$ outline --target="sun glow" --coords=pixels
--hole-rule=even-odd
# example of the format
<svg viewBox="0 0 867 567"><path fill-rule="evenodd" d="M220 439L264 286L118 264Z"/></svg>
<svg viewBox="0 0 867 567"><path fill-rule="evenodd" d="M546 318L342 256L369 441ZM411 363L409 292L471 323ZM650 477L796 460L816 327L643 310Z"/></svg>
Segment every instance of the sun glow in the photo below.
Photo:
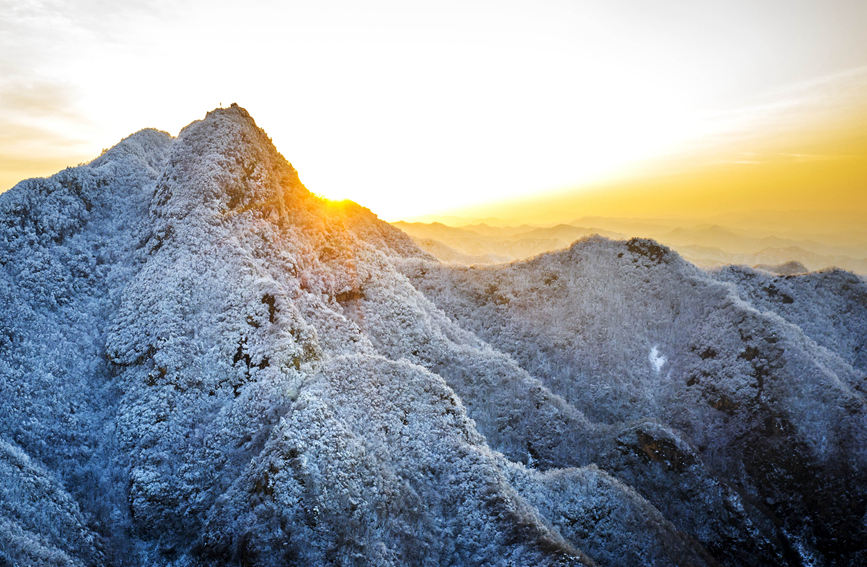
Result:
<svg viewBox="0 0 867 567"><path fill-rule="evenodd" d="M530 197L547 192L608 184L642 173L649 164L670 163L679 156L750 161L742 150L745 138L784 136L782 125L801 124L792 107L817 115L847 116L849 99L830 109L821 101L867 76L867 40L861 30L867 11L860 2L792 6L787 2L728 2L710 9L678 3L472 2L407 3L403 2L252 2L242 8L227 2L132 2L109 13L95 0L75 4L0 1L4 13L0 31L0 155L0 191L25 176L50 174L61 166L88 160L132 131L149 125L175 133L191 118L215 106L239 102L263 125L311 191L335 199L351 198L389 220ZM801 41L808 32L816 41Z"/></svg>

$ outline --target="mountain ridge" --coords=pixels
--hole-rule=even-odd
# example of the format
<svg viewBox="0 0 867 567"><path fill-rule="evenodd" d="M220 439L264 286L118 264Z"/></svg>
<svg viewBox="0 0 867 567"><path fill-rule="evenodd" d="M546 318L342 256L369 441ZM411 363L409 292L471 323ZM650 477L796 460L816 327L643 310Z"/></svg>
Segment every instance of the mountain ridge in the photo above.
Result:
<svg viewBox="0 0 867 567"><path fill-rule="evenodd" d="M761 475L734 475L724 398L696 398L719 430L688 428L676 387L661 389L668 402L636 401L612 388L611 419L600 419L573 389L590 387L585 370L559 378L476 323L500 321L520 300L509 287L481 288L468 297L469 313L454 312L452 293L474 286L443 286L471 271L441 265L407 236L359 205L315 198L245 110L235 105L209 113L174 137L142 129L88 164L45 179L24 181L0 197L0 304L2 308L0 391L5 417L0 420L0 472L9 487L0 509L0 559L29 564L213 565L218 564L434 564L621 565L806 563L811 554L835 564L859 556L857 529L836 553L812 522L795 517L814 504L797 501L785 508L800 479L778 478L777 504L753 501L750 483ZM735 304L762 290L701 271L649 239L617 243L596 237L573 244L559 269L553 254L508 267L556 286L584 270L598 269L692 282ZM821 423L836 417L841 398L853 413L830 428L829 459L848 446L855 466L865 458L850 432L864 416L863 393L823 399L807 388L790 402L818 408ZM794 331L800 311L772 323L785 331L797 361L800 348L819 357L844 387L855 379L849 359L861 366L857 336L839 354ZM831 485L819 495L852 506L853 514L837 521L844 528L857 520L859 476L848 481L821 467L813 469ZM739 344L730 365L718 370L725 386L758 374L775 385ZM804 443L803 462L816 451L816 424L794 424L774 441L783 448ZM761 441L757 417L736 411L728 418ZM604 334L583 348L615 369ZM549 366L565 359L565 334L551 339ZM577 304L568 287L555 292L554 310ZM739 307L757 332L769 324L767 317ZM648 297L638 279L620 298ZM660 342L661 369L679 360ZM864 280L843 277L858 302ZM840 326L830 345L863 328ZM777 296L803 293L777 283ZM596 309L597 325L615 311ZM797 472L779 453L775 465ZM703 439L721 439L712 449L701 448ZM34 505L31 495L57 495ZM634 378L657 380L642 369Z"/></svg>
<svg viewBox="0 0 867 567"><path fill-rule="evenodd" d="M497 226L477 225L451 226L440 223L409 223L401 221L392 224L408 233L420 247L445 262L469 264L493 264L527 259L536 255L566 248L578 239L594 234L616 239L627 239L631 236L647 237L674 248L689 261L703 268L714 268L732 264L742 264L751 266L780 264L791 261L799 261L810 271L836 266L864 275L867 271L867 265L863 256L862 235L853 233L853 241L843 244L839 237L794 235L774 232L772 228L737 228L713 224L683 225L685 221L626 219L612 217L582 219L590 222L544 226Z"/></svg>

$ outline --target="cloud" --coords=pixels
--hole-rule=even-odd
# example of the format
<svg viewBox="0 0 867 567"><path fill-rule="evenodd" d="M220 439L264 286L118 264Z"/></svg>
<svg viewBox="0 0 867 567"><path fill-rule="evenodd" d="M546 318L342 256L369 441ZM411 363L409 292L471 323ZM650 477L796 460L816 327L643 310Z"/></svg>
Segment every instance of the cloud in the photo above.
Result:
<svg viewBox="0 0 867 567"><path fill-rule="evenodd" d="M0 115L0 193L13 186L22 179L37 176L47 176L67 166L75 165L92 157L83 141L52 130L17 122Z"/></svg>
<svg viewBox="0 0 867 567"><path fill-rule="evenodd" d="M0 191L7 189L23 178L48 175L68 165L72 165L95 156L93 144L96 117L88 115L83 109L84 96L98 83L98 77L87 75L92 69L81 66L84 61L93 61L93 73L106 73L105 69L97 70L106 50L114 49L126 31L143 19L159 16L164 4L138 1L118 5L100 0L86 0L74 3L57 0L0 0L0 89Z"/></svg>
<svg viewBox="0 0 867 567"><path fill-rule="evenodd" d="M0 107L3 115L12 115L30 118L65 116L70 119L77 119L81 118L73 111L74 100L73 87L65 83L42 80L30 81L20 79L13 82L8 82L0 85Z"/></svg>
<svg viewBox="0 0 867 567"><path fill-rule="evenodd" d="M80 137L82 133L86 133L89 121L76 111L74 90L64 83L44 80L26 80L22 78L13 81L6 78L0 86L0 191L6 190L23 178L48 175L68 165L73 165L87 158L89 150L87 141Z"/></svg>
<svg viewBox="0 0 867 567"><path fill-rule="evenodd" d="M30 149L30 142L34 140L44 141L56 137L60 145L64 146L75 139L64 132L73 132L85 130L90 121L76 109L78 90L64 81L34 78L17 77L11 79L7 77L0 84L0 154L12 152L19 154Z"/></svg>
<svg viewBox="0 0 867 567"><path fill-rule="evenodd" d="M752 103L720 114L715 119L721 128L736 131L746 129L758 132L784 128L799 128L802 124L815 123L827 123L865 105L867 98L867 66L861 66L831 74L802 81L763 93L757 97Z"/></svg>

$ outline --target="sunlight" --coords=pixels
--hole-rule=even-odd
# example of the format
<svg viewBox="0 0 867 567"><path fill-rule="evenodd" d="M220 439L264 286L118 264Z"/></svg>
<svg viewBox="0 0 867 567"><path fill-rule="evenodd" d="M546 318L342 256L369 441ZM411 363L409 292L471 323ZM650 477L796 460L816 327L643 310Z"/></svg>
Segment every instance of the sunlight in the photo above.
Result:
<svg viewBox="0 0 867 567"><path fill-rule="evenodd" d="M382 566L856 565L867 558L867 402L867 0L543 0L254 0L242 3L225 0L0 0L0 565L252 566L344 564Z"/></svg>
<svg viewBox="0 0 867 567"><path fill-rule="evenodd" d="M386 220L413 218L547 194L610 185L683 156L733 154L744 137L782 136L772 119L801 101L801 85L811 85L819 101L840 90L841 81L823 83L823 78L867 65L856 17L834 19L828 12L800 6L782 27L775 9L736 1L708 10L667 2L655 6L558 2L443 2L413 6L382 0L361 7L347 1L325 4L256 2L240 10L228 2L136 3L101 17L98 3L71 8L1 1L9 17L0 26L3 53L25 53L21 58L3 57L0 163L17 164L2 171L0 191L26 176L51 174L61 158L71 165L90 158L145 124L174 133L207 108L238 102L260 121L309 189L328 198L356 200ZM808 107L808 113L846 117L850 107L843 103ZM806 29L824 39L805 46L801 39ZM26 162L37 152L42 160Z"/></svg>

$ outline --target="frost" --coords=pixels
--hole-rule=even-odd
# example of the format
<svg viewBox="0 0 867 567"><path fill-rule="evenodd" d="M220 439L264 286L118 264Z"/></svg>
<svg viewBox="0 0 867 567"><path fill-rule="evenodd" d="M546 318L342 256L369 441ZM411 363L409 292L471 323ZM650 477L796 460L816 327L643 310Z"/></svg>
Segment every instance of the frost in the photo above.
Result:
<svg viewBox="0 0 867 567"><path fill-rule="evenodd" d="M651 240L618 242L596 237L526 262L475 270L439 264L398 230L354 203L330 203L313 196L245 110L233 105L189 125L175 139L154 130L140 131L88 164L44 179L22 181L0 200L0 562L27 565L201 565L370 564L375 565L784 564L786 533L796 533L804 554L845 563L863 533L865 449L863 391L864 281L848 273L797 276L790 280L729 270L706 274Z"/></svg>
<svg viewBox="0 0 867 567"><path fill-rule="evenodd" d="M659 351L658 346L654 345L649 352L648 358L651 365L656 373L659 373L667 361L666 357L662 356Z"/></svg>

